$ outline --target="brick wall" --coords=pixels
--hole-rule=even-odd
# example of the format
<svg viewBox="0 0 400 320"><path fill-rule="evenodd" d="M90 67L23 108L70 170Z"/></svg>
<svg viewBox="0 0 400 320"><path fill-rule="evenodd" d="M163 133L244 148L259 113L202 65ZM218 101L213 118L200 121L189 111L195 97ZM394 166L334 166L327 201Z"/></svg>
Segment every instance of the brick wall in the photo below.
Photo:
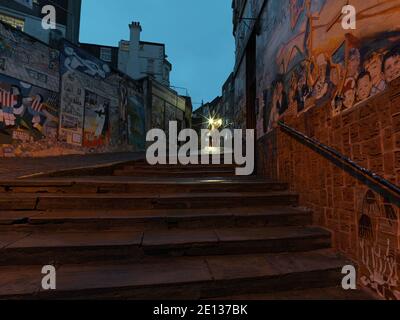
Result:
<svg viewBox="0 0 400 320"><path fill-rule="evenodd" d="M259 171L269 178L281 180L289 183L292 190L300 193L301 205L314 210L314 223L327 228L333 232L333 242L335 247L359 264L359 284L368 287L386 299L400 299L400 292L398 275L399 269L399 208L384 195L376 192L346 171L336 166L329 160L279 129L275 129L258 141L259 159ZM284 122L299 131L337 150L361 165L385 178L395 184L400 185L400 79L396 79L384 92L337 116L332 117L328 107L315 107L297 116L284 116Z"/></svg>

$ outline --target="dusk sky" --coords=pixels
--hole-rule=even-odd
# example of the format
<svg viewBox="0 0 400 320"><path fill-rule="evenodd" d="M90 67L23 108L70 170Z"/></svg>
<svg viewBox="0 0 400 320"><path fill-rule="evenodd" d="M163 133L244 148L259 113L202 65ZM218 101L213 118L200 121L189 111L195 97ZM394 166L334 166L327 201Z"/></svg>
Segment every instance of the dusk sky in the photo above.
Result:
<svg viewBox="0 0 400 320"><path fill-rule="evenodd" d="M234 39L232 33L232 17L231 0L114 0L110 1L102 0L83 0L80 42L117 46L120 39L129 40L129 31L128 24L133 21L140 21L143 29L141 37L143 41L158 42L165 43L168 59L173 65L171 76L171 85L174 86L187 88L196 108L201 101L208 102L221 94L221 87L233 68L234 60ZM180 94L185 94L185 90L178 90Z"/></svg>

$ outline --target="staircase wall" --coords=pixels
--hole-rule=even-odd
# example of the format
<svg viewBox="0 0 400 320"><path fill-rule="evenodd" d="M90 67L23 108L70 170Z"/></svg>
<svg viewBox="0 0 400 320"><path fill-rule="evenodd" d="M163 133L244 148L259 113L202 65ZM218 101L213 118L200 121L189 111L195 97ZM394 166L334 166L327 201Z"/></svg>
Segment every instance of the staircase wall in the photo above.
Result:
<svg viewBox="0 0 400 320"><path fill-rule="evenodd" d="M259 172L268 177L289 183L292 190L300 193L300 205L313 209L314 215L314 223L332 230L334 235L333 239L335 247L352 259L360 266L359 279L360 284L370 288L386 299L400 299L399 266L399 242L400 238L399 225L399 207L384 195L374 191L349 173L338 167L329 160L279 129L275 129L258 141L259 161ZM299 131L335 149L361 165L395 184L400 185L400 78L390 84L384 92L333 118L328 107L312 108L299 116L284 116L285 123Z"/></svg>
<svg viewBox="0 0 400 320"><path fill-rule="evenodd" d="M360 283L371 288L387 299L400 298L399 281L397 276L399 257L398 207L354 178L348 173L334 166L331 162L278 129L278 120L284 121L290 126L345 154L361 165L399 185L400 153L399 133L400 127L400 28L399 24L400 2L396 0L385 1L367 0L332 1L314 0L274 0L270 1L233 1L234 31L236 41L235 88L235 114L239 115L235 125L240 128L242 123L246 123L247 112L254 112L257 119L258 165L267 177L279 179L289 183L292 189L301 194L301 204L314 209L314 222L333 230L335 246L360 265ZM256 35L257 83L255 109L246 108L249 92L245 92L246 58L246 48L251 35ZM343 28L343 22L347 21L342 13L344 5L352 5L356 12L356 29Z"/></svg>

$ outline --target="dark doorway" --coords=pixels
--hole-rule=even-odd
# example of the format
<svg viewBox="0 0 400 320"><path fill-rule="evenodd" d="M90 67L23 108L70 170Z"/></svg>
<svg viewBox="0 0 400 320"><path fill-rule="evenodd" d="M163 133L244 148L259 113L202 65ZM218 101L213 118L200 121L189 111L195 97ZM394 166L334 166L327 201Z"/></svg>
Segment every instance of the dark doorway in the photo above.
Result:
<svg viewBox="0 0 400 320"><path fill-rule="evenodd" d="M256 75L256 34L253 32L249 40L246 51L246 125L247 129L256 129Z"/></svg>

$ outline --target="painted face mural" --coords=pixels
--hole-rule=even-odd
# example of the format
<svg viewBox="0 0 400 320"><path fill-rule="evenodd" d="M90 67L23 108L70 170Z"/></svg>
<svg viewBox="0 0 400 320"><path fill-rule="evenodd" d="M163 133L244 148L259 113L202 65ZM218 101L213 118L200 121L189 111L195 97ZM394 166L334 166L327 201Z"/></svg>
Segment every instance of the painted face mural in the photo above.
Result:
<svg viewBox="0 0 400 320"><path fill-rule="evenodd" d="M369 98L371 93L372 87L372 82L370 74L368 72L364 72L359 75L357 82L357 101L363 101Z"/></svg>
<svg viewBox="0 0 400 320"><path fill-rule="evenodd" d="M264 32L259 38L260 50L259 55L264 57L259 79L266 79L265 86L260 91L269 90L271 112L263 114L272 118L265 119L264 123L272 123L277 121L273 110L277 104L280 115L284 115L287 109L305 112L314 107L328 108L334 117L346 110L385 90L390 82L400 77L400 28L392 29L398 22L393 13L400 8L400 4L393 2L390 8L383 2L378 4L372 0L357 0L353 1L371 18L358 21L357 31L352 32L344 31L337 17L343 7L340 1L311 0L298 1L294 0L283 0L278 2L270 2L263 12ZM280 78L284 79L287 103L292 108L282 108L279 103L273 103L273 96L282 96L279 92L274 92ZM292 82L293 72L298 76L297 96L293 93L295 86ZM374 32L367 28L369 19L374 19ZM267 125L267 132L275 125ZM283 9L290 8L290 15ZM376 24L378 18L382 25ZM275 97L275 101L283 101ZM266 27L273 24L274 28Z"/></svg>
<svg viewBox="0 0 400 320"><path fill-rule="evenodd" d="M364 63L364 67L365 69L370 75L372 82L371 96L372 95L374 95L386 89L386 83L384 79L384 75L382 71L382 55L378 53L373 52L370 56L366 58L366 62Z"/></svg>
<svg viewBox="0 0 400 320"><path fill-rule="evenodd" d="M355 80L352 78L348 78L346 81L343 91L343 105L344 109L346 109L351 108L354 104L356 97L356 92L355 88L356 84Z"/></svg>
<svg viewBox="0 0 400 320"><path fill-rule="evenodd" d="M359 50L355 48L350 49L348 65L347 72L347 77L357 78L359 74L360 69L360 65L361 59Z"/></svg>
<svg viewBox="0 0 400 320"><path fill-rule="evenodd" d="M383 71L386 82L388 83L394 80L400 76L400 47L397 47L386 54L383 59Z"/></svg>

